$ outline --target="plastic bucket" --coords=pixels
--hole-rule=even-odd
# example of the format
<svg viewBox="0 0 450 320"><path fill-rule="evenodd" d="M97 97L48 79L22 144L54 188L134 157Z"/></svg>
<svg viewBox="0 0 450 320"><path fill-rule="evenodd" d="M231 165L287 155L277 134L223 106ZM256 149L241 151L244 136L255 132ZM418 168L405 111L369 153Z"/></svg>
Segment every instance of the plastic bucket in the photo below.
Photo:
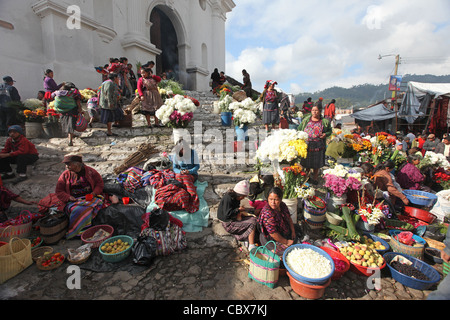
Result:
<svg viewBox="0 0 450 320"><path fill-rule="evenodd" d="M299 295L304 298L309 299L316 300L314 299L319 299L324 295L325 291L325 289L329 286L331 282L331 277L325 284L321 285L312 285L306 284L297 280L290 275L288 271L287 274L290 280L290 284L293 290Z"/></svg>
<svg viewBox="0 0 450 320"><path fill-rule="evenodd" d="M230 112L222 112L221 114L221 118L222 126L231 126L232 120L232 113Z"/></svg>
<svg viewBox="0 0 450 320"><path fill-rule="evenodd" d="M236 126L235 128L237 139L237 141L246 141L247 134L248 128L249 127L245 125L241 128L240 126Z"/></svg>

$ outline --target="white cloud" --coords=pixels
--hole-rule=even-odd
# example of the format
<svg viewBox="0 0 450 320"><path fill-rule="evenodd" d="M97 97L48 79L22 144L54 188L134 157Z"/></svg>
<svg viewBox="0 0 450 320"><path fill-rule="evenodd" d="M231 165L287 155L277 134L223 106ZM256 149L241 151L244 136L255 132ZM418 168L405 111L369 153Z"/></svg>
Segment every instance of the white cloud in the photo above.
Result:
<svg viewBox="0 0 450 320"><path fill-rule="evenodd" d="M342 0L338 1L312 1L282 0L278 1L254 0L239 0L227 20L227 74L240 80L242 68L250 73L255 88L260 91L267 79L277 80L284 91L295 93L306 91L315 91L332 86L348 87L364 83L387 83L389 76L393 72L395 56L387 56L379 61L378 55L400 54L402 61L398 74L450 74L450 45L448 15L450 11L450 2L446 0L416 1L398 0L394 1L380 0L374 6L373 1Z"/></svg>

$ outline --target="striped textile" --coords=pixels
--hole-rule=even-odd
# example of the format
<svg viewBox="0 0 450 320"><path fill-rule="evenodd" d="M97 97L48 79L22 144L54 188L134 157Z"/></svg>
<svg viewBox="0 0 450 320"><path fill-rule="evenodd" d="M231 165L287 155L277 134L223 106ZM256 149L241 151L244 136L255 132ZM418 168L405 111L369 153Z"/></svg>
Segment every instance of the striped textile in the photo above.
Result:
<svg viewBox="0 0 450 320"><path fill-rule="evenodd" d="M197 189L194 184L194 177L191 175L176 174L175 178L183 185L183 187L177 186L173 184L169 184L157 189L155 193L155 203L162 209L169 211L175 211L184 210L190 213L194 213L198 211L200 204L200 200L197 193Z"/></svg>
<svg viewBox="0 0 450 320"><path fill-rule="evenodd" d="M66 239L70 239L80 235L86 229L91 226L91 222L96 216L98 212L103 206L103 199L96 197L91 201L86 201L84 197L72 203L67 203L65 210L69 217L69 226L68 230L66 234Z"/></svg>

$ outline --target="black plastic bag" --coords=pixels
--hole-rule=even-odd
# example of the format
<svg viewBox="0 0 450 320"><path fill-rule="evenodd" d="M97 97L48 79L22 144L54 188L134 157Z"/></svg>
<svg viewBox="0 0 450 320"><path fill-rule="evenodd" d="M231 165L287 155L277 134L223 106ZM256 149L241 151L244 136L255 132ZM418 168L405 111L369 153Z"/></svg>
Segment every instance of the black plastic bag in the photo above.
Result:
<svg viewBox="0 0 450 320"><path fill-rule="evenodd" d="M136 242L132 248L133 259L133 263L140 265L150 266L156 256L157 245L157 241L154 237L146 236L139 236Z"/></svg>
<svg viewBox="0 0 450 320"><path fill-rule="evenodd" d="M151 212L148 218L149 222L148 227L152 228L159 231L164 230L166 229L169 223L169 219L170 219L169 213L165 210L160 208L156 208L151 211Z"/></svg>

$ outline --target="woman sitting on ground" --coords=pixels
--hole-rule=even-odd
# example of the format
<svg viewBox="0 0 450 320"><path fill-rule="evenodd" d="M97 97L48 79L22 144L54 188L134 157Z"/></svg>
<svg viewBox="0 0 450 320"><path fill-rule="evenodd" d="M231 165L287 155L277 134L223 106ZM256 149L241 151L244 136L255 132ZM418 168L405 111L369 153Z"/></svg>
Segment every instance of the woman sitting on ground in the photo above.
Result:
<svg viewBox="0 0 450 320"><path fill-rule="evenodd" d="M283 192L280 188L275 187L268 193L267 205L262 210L258 217L258 221L261 231L259 238L262 246L264 245L269 241L275 241L276 245L276 254L282 256L284 252L288 247L297 242L296 234L293 222L286 204L282 202Z"/></svg>
<svg viewBox="0 0 450 320"><path fill-rule="evenodd" d="M424 175L422 174L417 166L421 162L422 157L415 155L409 155L407 159L407 163L401 168L396 177L398 182L403 189L420 190L421 186L425 179Z"/></svg>
<svg viewBox="0 0 450 320"><path fill-rule="evenodd" d="M386 163L382 163L377 166L374 170L374 185L380 190L387 193L392 203L397 206L402 204L398 202L401 201L405 205L409 205L409 201L407 198L395 185L390 172L391 168Z"/></svg>
<svg viewBox="0 0 450 320"><path fill-rule="evenodd" d="M69 239L78 236L87 228L91 226L91 223L97 214L99 210L106 206L104 198L102 195L103 191L104 183L100 174L94 169L85 165L82 160L82 157L77 155L68 155L64 157L63 162L66 166L67 170L62 173L57 182L55 192L58 199L66 205L64 211L69 215L69 228L65 238ZM92 195L92 200L88 199L88 195Z"/></svg>
<svg viewBox="0 0 450 320"><path fill-rule="evenodd" d="M247 209L241 206L241 201L249 195L249 181L240 181L233 189L225 193L219 205L217 214L218 218L222 223L222 225L226 231L232 235L239 241L249 242L248 250L255 248L255 239L257 220L255 217L247 215Z"/></svg>

